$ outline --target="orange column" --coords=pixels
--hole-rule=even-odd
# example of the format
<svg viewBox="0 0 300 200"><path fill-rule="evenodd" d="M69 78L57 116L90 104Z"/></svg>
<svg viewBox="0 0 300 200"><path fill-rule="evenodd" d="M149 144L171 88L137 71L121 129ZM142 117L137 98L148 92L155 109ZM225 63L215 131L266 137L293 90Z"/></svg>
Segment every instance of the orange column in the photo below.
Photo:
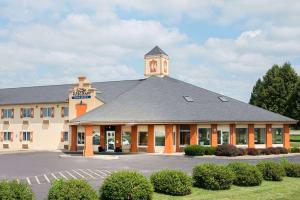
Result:
<svg viewBox="0 0 300 200"><path fill-rule="evenodd" d="M104 150L105 148L105 126L100 126L100 145Z"/></svg>
<svg viewBox="0 0 300 200"><path fill-rule="evenodd" d="M248 148L253 148L255 147L254 140L255 139L254 134L254 124L249 124L248 127Z"/></svg>
<svg viewBox="0 0 300 200"><path fill-rule="evenodd" d="M87 126L85 126L85 134L84 138L85 136L84 149L83 154L85 157L92 156L94 155L93 148L92 138L93 136L93 126L89 125Z"/></svg>
<svg viewBox="0 0 300 200"><path fill-rule="evenodd" d="M197 143L197 126L196 124L192 124L191 126L190 124L190 135L191 133L190 138L190 144L192 145L196 145Z"/></svg>
<svg viewBox="0 0 300 200"><path fill-rule="evenodd" d="M211 127L211 145L212 147L216 147L218 145L218 141L217 128L217 124L212 124Z"/></svg>
<svg viewBox="0 0 300 200"><path fill-rule="evenodd" d="M137 126L135 125L133 126L131 126L131 152L137 152L138 148L137 150Z"/></svg>
<svg viewBox="0 0 300 200"><path fill-rule="evenodd" d="M289 149L290 147L290 131L289 126L288 124L284 124L284 128L283 139L283 144L285 148Z"/></svg>
<svg viewBox="0 0 300 200"><path fill-rule="evenodd" d="M86 104L77 104L76 107L76 117L78 117L84 114L85 112L86 114L87 106Z"/></svg>
<svg viewBox="0 0 300 200"><path fill-rule="evenodd" d="M121 141L122 143L121 138L121 126L119 125L116 126L116 130L115 135L116 133L115 137L116 143L116 147L122 148L121 147Z"/></svg>
<svg viewBox="0 0 300 200"><path fill-rule="evenodd" d="M154 138L154 125L148 125L148 141L147 152L149 153L153 153L155 152L154 145L154 141L155 143Z"/></svg>
<svg viewBox="0 0 300 200"><path fill-rule="evenodd" d="M77 151L77 126L71 126L71 142L70 151L74 151L73 152Z"/></svg>
<svg viewBox="0 0 300 200"><path fill-rule="evenodd" d="M180 152L180 125L176 125L176 152Z"/></svg>
<svg viewBox="0 0 300 200"><path fill-rule="evenodd" d="M173 125L165 125L165 146L164 153L173 153Z"/></svg>
<svg viewBox="0 0 300 200"><path fill-rule="evenodd" d="M230 144L235 145L236 145L236 125L234 124L230 124Z"/></svg>
<svg viewBox="0 0 300 200"><path fill-rule="evenodd" d="M267 147L272 147L272 142L273 144L272 139L272 125L271 124L267 124L266 127L266 147L269 148Z"/></svg>

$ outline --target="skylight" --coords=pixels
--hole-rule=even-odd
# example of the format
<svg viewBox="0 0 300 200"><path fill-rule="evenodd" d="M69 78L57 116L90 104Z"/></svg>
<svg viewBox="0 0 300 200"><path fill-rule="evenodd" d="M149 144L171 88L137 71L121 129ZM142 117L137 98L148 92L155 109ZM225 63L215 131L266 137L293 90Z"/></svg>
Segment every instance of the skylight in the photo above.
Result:
<svg viewBox="0 0 300 200"><path fill-rule="evenodd" d="M189 102L194 102L193 98L190 96L183 96L186 101Z"/></svg>
<svg viewBox="0 0 300 200"><path fill-rule="evenodd" d="M228 102L228 99L224 96L219 96L218 98L223 102Z"/></svg>

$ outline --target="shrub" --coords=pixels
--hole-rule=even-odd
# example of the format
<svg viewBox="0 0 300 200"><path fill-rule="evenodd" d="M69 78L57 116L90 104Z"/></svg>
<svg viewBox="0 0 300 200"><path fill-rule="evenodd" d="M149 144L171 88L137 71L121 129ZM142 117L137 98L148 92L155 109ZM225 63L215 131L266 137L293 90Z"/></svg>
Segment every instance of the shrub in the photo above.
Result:
<svg viewBox="0 0 300 200"><path fill-rule="evenodd" d="M216 151L216 147L205 147L205 149L203 150L205 150L204 154L207 155L214 155Z"/></svg>
<svg viewBox="0 0 300 200"><path fill-rule="evenodd" d="M270 150L272 154L276 154L276 155L280 154L280 149L278 148L272 147L267 148Z"/></svg>
<svg viewBox="0 0 300 200"><path fill-rule="evenodd" d="M75 180L77 179L67 180L60 179L53 182L52 181L51 187L49 190L48 196L48 200L66 199L79 200L84 199L89 200L93 200L98 199L96 191L85 181L83 180Z"/></svg>
<svg viewBox="0 0 300 200"><path fill-rule="evenodd" d="M196 145L189 145L184 148L185 155L192 156L203 156L205 152L205 148L204 146Z"/></svg>
<svg viewBox="0 0 300 200"><path fill-rule="evenodd" d="M212 164L203 164L201 165L195 166L193 169L193 177L194 185L197 187L213 190L217 190L230 189L235 177L233 171L228 168L224 166L220 165Z"/></svg>
<svg viewBox="0 0 300 200"><path fill-rule="evenodd" d="M235 178L233 183L236 185L243 186L257 186L261 184L263 179L261 172L254 166L251 165L247 163L235 162L231 163L227 166L235 173Z"/></svg>
<svg viewBox="0 0 300 200"><path fill-rule="evenodd" d="M192 179L185 172L177 170L162 170L157 172L156 172L151 175L150 179L155 191L161 193L167 194L175 196L180 196L187 195L191 193L192 185Z"/></svg>
<svg viewBox="0 0 300 200"><path fill-rule="evenodd" d="M288 149L287 149L283 147L276 147L276 149L278 149L281 155L282 154L288 154Z"/></svg>
<svg viewBox="0 0 300 200"><path fill-rule="evenodd" d="M29 186L30 185L28 185L24 183L18 183L17 181L13 180L13 181L6 182L8 181L1 181L0 184L0 199L7 200L13 199L26 200L30 200L35 199L35 198L34 194Z"/></svg>
<svg viewBox="0 0 300 200"><path fill-rule="evenodd" d="M281 164L285 171L286 176L291 177L300 177L300 164L298 163L294 163L290 162L286 159L284 159L279 163Z"/></svg>
<svg viewBox="0 0 300 200"><path fill-rule="evenodd" d="M153 189L151 184L149 180L141 174L137 172L133 171L120 171L118 172L112 173L110 176L105 179L99 191L101 200L115 200L119 199L134 200L148 200L152 199Z"/></svg>
<svg viewBox="0 0 300 200"><path fill-rule="evenodd" d="M261 150L261 154L266 155L271 155L272 153L270 149L268 148L263 149Z"/></svg>
<svg viewBox="0 0 300 200"><path fill-rule="evenodd" d="M233 145L229 144L225 144L223 145L219 145L216 150L215 155L218 156L227 156L231 157L234 156L238 156L240 152L239 151L237 147Z"/></svg>
<svg viewBox="0 0 300 200"><path fill-rule="evenodd" d="M286 175L285 174L283 167L279 164L271 161L262 161L257 164L258 169L260 170L262 174L264 179L266 180L273 181L280 181L282 180L282 176Z"/></svg>
<svg viewBox="0 0 300 200"><path fill-rule="evenodd" d="M242 148L238 148L239 154L237 155L242 156L247 155L248 151L247 153L247 149Z"/></svg>
<svg viewBox="0 0 300 200"><path fill-rule="evenodd" d="M300 153L300 148L294 147L291 148L291 153Z"/></svg>
<svg viewBox="0 0 300 200"><path fill-rule="evenodd" d="M259 149L252 148L248 148L247 151L248 155L256 156L261 154L261 150Z"/></svg>

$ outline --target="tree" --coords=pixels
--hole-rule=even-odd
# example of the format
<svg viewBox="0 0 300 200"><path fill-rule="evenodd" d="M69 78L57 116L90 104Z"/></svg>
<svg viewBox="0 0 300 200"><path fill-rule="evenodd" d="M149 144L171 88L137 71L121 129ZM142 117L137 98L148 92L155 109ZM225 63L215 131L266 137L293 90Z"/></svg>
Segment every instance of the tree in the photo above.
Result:
<svg viewBox="0 0 300 200"><path fill-rule="evenodd" d="M294 90L298 81L298 76L294 69L291 67L290 63L284 63L283 67L278 65L273 65L271 69L269 69L263 78L258 80L252 91L250 100L250 104L258 106L268 110L274 112L291 117L290 99L293 93L294 95Z"/></svg>
<svg viewBox="0 0 300 200"><path fill-rule="evenodd" d="M288 111L290 117L294 119L300 119L300 81L299 79L290 98L288 102L289 106L287 111Z"/></svg>

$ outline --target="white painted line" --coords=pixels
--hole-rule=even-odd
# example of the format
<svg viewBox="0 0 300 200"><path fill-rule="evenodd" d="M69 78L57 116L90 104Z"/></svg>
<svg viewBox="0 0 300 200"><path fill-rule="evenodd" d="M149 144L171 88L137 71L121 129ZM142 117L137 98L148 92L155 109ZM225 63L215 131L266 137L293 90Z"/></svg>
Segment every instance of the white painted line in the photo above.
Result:
<svg viewBox="0 0 300 200"><path fill-rule="evenodd" d="M103 176L95 172L90 169L87 169L88 171L98 176L98 177L105 178Z"/></svg>
<svg viewBox="0 0 300 200"><path fill-rule="evenodd" d="M59 173L60 175L67 180L68 180L68 178L60 172Z"/></svg>
<svg viewBox="0 0 300 200"><path fill-rule="evenodd" d="M41 184L37 176L35 176L35 178L38 184Z"/></svg>
<svg viewBox="0 0 300 200"><path fill-rule="evenodd" d="M74 179L77 179L77 177L70 173L71 172L65 171L66 173Z"/></svg>
<svg viewBox="0 0 300 200"><path fill-rule="evenodd" d="M52 173L51 174L57 181L58 178Z"/></svg>
<svg viewBox="0 0 300 200"><path fill-rule="evenodd" d="M77 169L91 177L93 179L97 179L95 177L81 169Z"/></svg>
<svg viewBox="0 0 300 200"><path fill-rule="evenodd" d="M72 171L84 179L86 179L86 177L85 177L78 172L74 170L72 170Z"/></svg>
<svg viewBox="0 0 300 200"><path fill-rule="evenodd" d="M94 170L96 171L103 174L105 176L107 176L107 174L100 170Z"/></svg>
<svg viewBox="0 0 300 200"><path fill-rule="evenodd" d="M111 174L113 173L107 170L103 170L106 172L110 174Z"/></svg>
<svg viewBox="0 0 300 200"><path fill-rule="evenodd" d="M29 178L27 176L26 179L29 185L31 185L31 182Z"/></svg>
<svg viewBox="0 0 300 200"><path fill-rule="evenodd" d="M47 182L50 183L50 181L48 177L47 178L46 174L44 174L44 177Z"/></svg>

